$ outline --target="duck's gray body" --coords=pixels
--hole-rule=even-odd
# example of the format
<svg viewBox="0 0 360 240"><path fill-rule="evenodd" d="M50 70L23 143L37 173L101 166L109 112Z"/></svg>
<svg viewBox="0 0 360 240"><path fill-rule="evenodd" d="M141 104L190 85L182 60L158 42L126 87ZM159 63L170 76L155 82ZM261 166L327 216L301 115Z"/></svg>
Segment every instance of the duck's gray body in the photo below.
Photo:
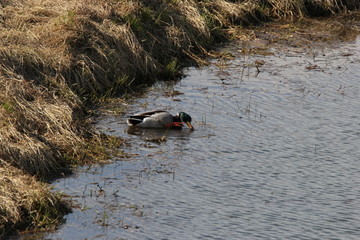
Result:
<svg viewBox="0 0 360 240"><path fill-rule="evenodd" d="M155 111L151 111L137 114L130 116L127 120L128 125L143 128L161 128L182 129L185 123L191 130L195 130L191 123L192 119L188 114L184 112L180 112L174 116L166 111L160 110Z"/></svg>
<svg viewBox="0 0 360 240"><path fill-rule="evenodd" d="M130 126L134 126L144 128L167 128L171 126L175 122L180 122L179 119L178 119L166 111L160 110L156 110L158 111L151 111L137 114L130 116L127 120L127 124Z"/></svg>

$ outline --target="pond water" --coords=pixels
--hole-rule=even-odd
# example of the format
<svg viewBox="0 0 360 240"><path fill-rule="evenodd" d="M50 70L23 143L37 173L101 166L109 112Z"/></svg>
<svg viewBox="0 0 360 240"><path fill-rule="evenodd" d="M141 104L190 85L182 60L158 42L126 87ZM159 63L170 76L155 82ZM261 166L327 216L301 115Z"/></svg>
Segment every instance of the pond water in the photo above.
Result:
<svg viewBox="0 0 360 240"><path fill-rule="evenodd" d="M97 126L100 131L128 139L129 144L127 151L132 157L126 161L115 159L111 164L79 168L73 176L60 179L53 183L54 188L71 196L77 206L72 214L66 215L66 221L56 232L44 234L36 239L280 239L358 239L360 233L360 37L356 41L340 44L333 47L303 50L293 49L272 49L270 55L243 55L240 47L235 44L223 50L233 53L234 58L213 60L211 65L201 68L189 68L185 70L186 77L176 84L159 83L141 97L125 107L129 113L158 109L165 109L174 114L183 110L192 116L195 130L130 130L125 123L126 115L104 114L98 120ZM159 142L149 141L164 135L167 141Z"/></svg>

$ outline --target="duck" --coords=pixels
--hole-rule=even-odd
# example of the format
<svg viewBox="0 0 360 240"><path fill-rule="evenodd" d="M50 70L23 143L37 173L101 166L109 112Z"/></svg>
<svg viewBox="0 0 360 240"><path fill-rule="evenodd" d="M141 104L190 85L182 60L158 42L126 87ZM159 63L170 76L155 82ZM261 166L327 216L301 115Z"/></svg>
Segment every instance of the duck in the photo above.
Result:
<svg viewBox="0 0 360 240"><path fill-rule="evenodd" d="M164 110L154 110L156 111L151 111L139 113L128 117L127 122L128 126L143 128L159 128L182 129L185 123L191 130L195 130L191 123L192 119L189 114L184 112L180 112L174 116L168 112Z"/></svg>

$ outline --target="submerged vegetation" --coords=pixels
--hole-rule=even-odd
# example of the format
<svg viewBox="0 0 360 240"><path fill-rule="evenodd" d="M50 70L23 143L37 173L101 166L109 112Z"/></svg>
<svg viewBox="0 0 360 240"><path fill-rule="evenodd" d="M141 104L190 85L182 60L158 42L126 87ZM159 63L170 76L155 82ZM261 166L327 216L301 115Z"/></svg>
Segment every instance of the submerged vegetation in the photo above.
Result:
<svg viewBox="0 0 360 240"><path fill-rule="evenodd" d="M294 20L306 16L325 16L356 9L360 4L358 0L232 0L126 0L65 0L0 0L0 95L0 237L13 229L48 228L59 222L62 215L70 210L58 194L52 193L45 183L39 182L59 176L68 171L71 165L104 159L107 155L107 146L121 146L122 140L100 135L93 129L86 107L102 98L124 93L136 86L150 84L159 79L177 78L180 70L184 65L202 63L201 56L217 41L222 41L231 37L231 27L235 25L252 25L271 20L286 19Z"/></svg>

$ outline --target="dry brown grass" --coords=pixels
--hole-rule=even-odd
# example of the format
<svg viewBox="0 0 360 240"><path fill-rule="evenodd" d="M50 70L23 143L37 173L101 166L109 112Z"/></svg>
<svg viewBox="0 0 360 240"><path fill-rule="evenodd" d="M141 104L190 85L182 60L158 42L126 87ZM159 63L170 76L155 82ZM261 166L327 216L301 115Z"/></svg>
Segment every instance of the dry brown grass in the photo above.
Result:
<svg viewBox="0 0 360 240"><path fill-rule="evenodd" d="M34 228L40 229L44 227L55 226L61 221L61 216L70 211L69 206L68 206L62 202L60 196L53 194L49 194L49 188L46 184L37 182L35 178L31 177L20 170L11 166L7 165L0 168L0 238L15 227L19 229Z"/></svg>
<svg viewBox="0 0 360 240"><path fill-rule="evenodd" d="M258 22L257 18L257 12L259 8L258 2L249 0L243 1L241 3L233 3L228 1L222 0L218 0L216 1L212 1L204 2L205 9L208 11L209 16L216 21L217 25L225 27L228 27L235 24L253 24Z"/></svg>
<svg viewBox="0 0 360 240"><path fill-rule="evenodd" d="M137 84L149 84L157 78L167 78L177 76L178 69L187 61L201 61L199 54L207 53L205 49L212 46L215 40L226 36L223 29L235 24L248 24L257 23L263 19L301 16L307 14L329 14L349 8L359 7L359 2L355 0L249 0L237 1L215 0L202 1L190 0L39 0L2 0L0 4L0 92L0 179L0 231L15 225L19 222L30 223L35 218L28 218L18 208L31 198L38 199L43 197L39 192L22 192L21 188L30 182L46 195L48 188L23 173L43 178L56 176L68 167L75 160L85 162L90 158L104 158L100 152L106 148L103 137L97 135L85 118L84 105L97 98L123 92ZM50 193L44 203L56 202ZM94 141L98 147L87 145L88 141ZM308 11L316 8L316 12Z"/></svg>
<svg viewBox="0 0 360 240"><path fill-rule="evenodd" d="M3 90L0 95L1 112L0 119L0 157L13 165L25 170L29 173L39 176L50 176L65 167L58 149L63 149L70 144L75 145L82 141L77 133L73 110L70 105L66 103L57 97L55 92L50 91L42 86L37 86L33 83L22 79L0 77L0 86Z"/></svg>
<svg viewBox="0 0 360 240"><path fill-rule="evenodd" d="M354 9L359 7L360 3L355 0L261 0L266 8L265 14L269 15L273 17L282 18L288 18L292 19L301 17L306 16L328 16L335 13L349 9Z"/></svg>

